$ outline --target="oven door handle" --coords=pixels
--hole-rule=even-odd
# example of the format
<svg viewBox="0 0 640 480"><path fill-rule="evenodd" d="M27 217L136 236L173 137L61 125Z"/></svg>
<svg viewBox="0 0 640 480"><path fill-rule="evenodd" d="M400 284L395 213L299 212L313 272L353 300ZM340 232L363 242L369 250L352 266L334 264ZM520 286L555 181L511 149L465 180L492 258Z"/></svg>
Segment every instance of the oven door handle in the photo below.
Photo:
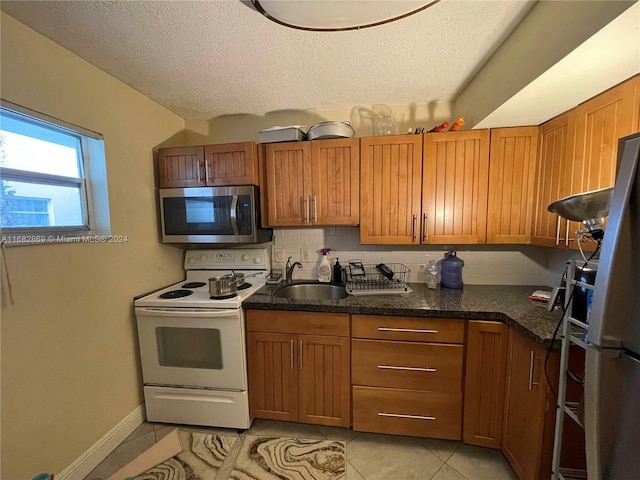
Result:
<svg viewBox="0 0 640 480"><path fill-rule="evenodd" d="M231 222L233 230L233 234L238 237L239 233L237 219L238 196L234 195L232 198L231 208L230 213Z"/></svg>
<svg viewBox="0 0 640 480"><path fill-rule="evenodd" d="M217 318L234 316L238 316L238 310L220 309L209 309L205 310L201 309L179 308L168 309L158 308L146 308L138 307L134 309L137 316L174 317L208 318Z"/></svg>

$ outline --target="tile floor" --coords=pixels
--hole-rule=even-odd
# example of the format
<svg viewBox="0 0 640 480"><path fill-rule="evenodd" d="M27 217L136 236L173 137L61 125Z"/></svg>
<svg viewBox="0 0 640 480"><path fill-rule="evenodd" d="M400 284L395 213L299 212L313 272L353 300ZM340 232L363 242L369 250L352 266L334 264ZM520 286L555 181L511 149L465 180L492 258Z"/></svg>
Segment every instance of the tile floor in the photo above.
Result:
<svg viewBox="0 0 640 480"><path fill-rule="evenodd" d="M107 457L85 480L106 479L177 426L181 430L240 437L244 439L245 434L261 436L275 436L340 440L347 442L347 480L517 480L516 476L500 451L466 445L453 441L354 432L349 429L256 419L250 429L239 434L236 430L162 424L144 423ZM243 442L237 442L215 479L226 480Z"/></svg>

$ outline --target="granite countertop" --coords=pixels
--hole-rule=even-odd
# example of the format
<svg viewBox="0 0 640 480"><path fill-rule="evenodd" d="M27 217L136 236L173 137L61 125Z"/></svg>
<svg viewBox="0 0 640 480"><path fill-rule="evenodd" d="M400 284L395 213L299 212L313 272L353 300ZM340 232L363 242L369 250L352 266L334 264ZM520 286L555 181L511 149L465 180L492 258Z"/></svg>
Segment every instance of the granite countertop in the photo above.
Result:
<svg viewBox="0 0 640 480"><path fill-rule="evenodd" d="M409 316L418 316L502 321L516 328L545 348L551 344L554 331L561 317L561 312L548 312L545 305L527 298L535 289L550 290L544 286L517 286L465 285L461 291L444 288L428 290L425 283L410 284L412 293L355 296L351 295L342 300L302 300L273 297L273 293L285 284L266 285L243 302L244 309L283 310L364 314ZM553 346L559 346L560 342L557 338Z"/></svg>

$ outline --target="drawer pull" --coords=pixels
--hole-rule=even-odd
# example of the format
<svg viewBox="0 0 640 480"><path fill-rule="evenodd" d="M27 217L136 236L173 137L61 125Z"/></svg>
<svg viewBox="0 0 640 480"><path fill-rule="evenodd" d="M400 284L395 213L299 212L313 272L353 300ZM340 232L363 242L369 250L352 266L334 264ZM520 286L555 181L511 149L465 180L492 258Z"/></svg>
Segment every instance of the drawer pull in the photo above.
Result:
<svg viewBox="0 0 640 480"><path fill-rule="evenodd" d="M378 416L388 417L403 418L417 419L424 420L436 420L436 418L431 416L422 416L416 415L400 414L386 413L378 412Z"/></svg>
<svg viewBox="0 0 640 480"><path fill-rule="evenodd" d="M410 367L399 366L383 365L379 365L376 367L380 369L399 370L413 371L428 372L436 372L435 368Z"/></svg>
<svg viewBox="0 0 640 480"><path fill-rule="evenodd" d="M438 330L424 329L417 329L401 328L379 327L378 326L378 331L401 332L422 333L438 333Z"/></svg>

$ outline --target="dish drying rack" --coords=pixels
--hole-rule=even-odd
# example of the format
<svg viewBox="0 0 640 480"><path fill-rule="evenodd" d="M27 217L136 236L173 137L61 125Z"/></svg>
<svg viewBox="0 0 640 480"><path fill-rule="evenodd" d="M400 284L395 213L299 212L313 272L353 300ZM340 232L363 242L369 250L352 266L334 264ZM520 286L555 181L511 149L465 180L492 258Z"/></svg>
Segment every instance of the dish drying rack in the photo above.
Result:
<svg viewBox="0 0 640 480"><path fill-rule="evenodd" d="M400 263L378 264L362 264L362 262L357 260L350 260L346 272L346 290L349 295L369 295L392 294L409 293L413 291L408 285L410 269L406 266ZM387 269L381 269L380 267L386 265Z"/></svg>

